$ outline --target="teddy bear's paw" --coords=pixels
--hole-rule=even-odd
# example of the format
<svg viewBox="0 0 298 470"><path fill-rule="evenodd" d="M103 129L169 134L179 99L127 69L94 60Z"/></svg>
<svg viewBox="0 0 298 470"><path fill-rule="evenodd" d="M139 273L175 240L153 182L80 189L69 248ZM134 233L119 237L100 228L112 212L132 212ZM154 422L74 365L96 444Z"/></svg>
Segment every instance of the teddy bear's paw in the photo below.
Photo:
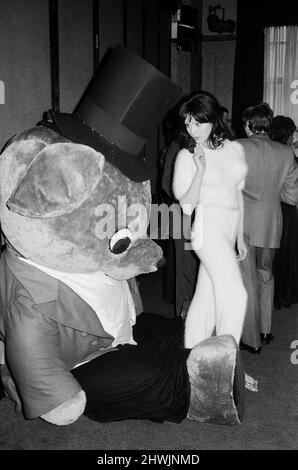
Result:
<svg viewBox="0 0 298 470"><path fill-rule="evenodd" d="M76 421L83 413L85 409L86 403L86 393L82 390L75 395L75 396L63 403L59 406L45 414L41 416L42 419L52 424L59 425L67 425L72 423Z"/></svg>
<svg viewBox="0 0 298 470"><path fill-rule="evenodd" d="M244 383L244 372L238 348L236 343L232 335L221 335L208 338L195 346L191 351L187 360L187 366L191 390L190 403L188 414L188 418L202 422L206 422L218 424L240 424L244 413L245 390Z"/></svg>

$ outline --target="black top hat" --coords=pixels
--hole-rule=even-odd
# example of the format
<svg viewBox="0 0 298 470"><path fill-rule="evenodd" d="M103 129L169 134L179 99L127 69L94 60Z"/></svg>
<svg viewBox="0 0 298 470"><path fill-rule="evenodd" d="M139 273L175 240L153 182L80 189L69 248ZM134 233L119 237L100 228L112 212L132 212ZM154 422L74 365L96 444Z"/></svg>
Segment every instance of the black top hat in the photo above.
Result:
<svg viewBox="0 0 298 470"><path fill-rule="evenodd" d="M108 59L103 68L99 69L82 98L77 108L73 114L59 113L52 113L52 118L60 133L71 140L87 145L102 153L106 159L121 170L126 176L135 181L144 181L150 177L149 170L142 155L140 154L146 142L154 130L161 122L170 108L174 105L181 95L181 89L168 78L143 59L121 46L117 46Z"/></svg>

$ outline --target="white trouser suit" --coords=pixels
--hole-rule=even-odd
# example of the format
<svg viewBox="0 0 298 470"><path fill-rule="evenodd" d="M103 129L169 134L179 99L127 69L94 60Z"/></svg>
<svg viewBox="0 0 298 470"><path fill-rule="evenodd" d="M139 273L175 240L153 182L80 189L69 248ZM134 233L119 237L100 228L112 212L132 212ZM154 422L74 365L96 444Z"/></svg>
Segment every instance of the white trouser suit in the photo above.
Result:
<svg viewBox="0 0 298 470"><path fill-rule="evenodd" d="M238 230L240 213L238 205L237 191L241 190L244 183L243 178L246 173L246 165L242 154L236 142L230 142L220 151L206 151L206 169L201 187L199 203L196 208L196 214L192 234L192 246L201 261L195 293L188 311L185 326L185 348L192 348L198 343L213 335L232 334L238 344L240 340L246 310L247 296L236 256L235 245ZM178 176L182 169L181 162L176 161L174 179L174 190L179 196L179 189L185 192L185 186L181 189L178 182L182 177L185 181L186 174ZM196 171L190 158L184 158L183 169L187 166ZM182 207L185 212L190 209L186 207Z"/></svg>
<svg viewBox="0 0 298 470"><path fill-rule="evenodd" d="M200 248L196 247L196 236L194 232L193 246L201 261L195 293L188 311L185 327L185 344L186 348L192 348L199 342L209 337L214 333L218 335L225 334L232 334L238 344L240 340L246 308L247 294L243 284L235 250L235 242L239 220L239 210L202 205L199 210L204 212L200 218L203 223L203 240Z"/></svg>

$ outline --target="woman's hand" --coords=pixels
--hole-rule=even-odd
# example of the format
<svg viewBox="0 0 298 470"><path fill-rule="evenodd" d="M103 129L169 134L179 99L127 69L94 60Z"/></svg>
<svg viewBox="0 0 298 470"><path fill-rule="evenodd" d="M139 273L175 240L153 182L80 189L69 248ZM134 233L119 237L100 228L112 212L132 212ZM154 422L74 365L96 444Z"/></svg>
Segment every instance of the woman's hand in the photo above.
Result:
<svg viewBox="0 0 298 470"><path fill-rule="evenodd" d="M203 174L206 168L206 165L205 152L203 148L200 144L197 144L194 150L193 158L198 170Z"/></svg>
<svg viewBox="0 0 298 470"><path fill-rule="evenodd" d="M245 243L243 237L238 237L237 240L237 249L238 253L237 258L238 261L242 261L244 260L246 256L248 251Z"/></svg>

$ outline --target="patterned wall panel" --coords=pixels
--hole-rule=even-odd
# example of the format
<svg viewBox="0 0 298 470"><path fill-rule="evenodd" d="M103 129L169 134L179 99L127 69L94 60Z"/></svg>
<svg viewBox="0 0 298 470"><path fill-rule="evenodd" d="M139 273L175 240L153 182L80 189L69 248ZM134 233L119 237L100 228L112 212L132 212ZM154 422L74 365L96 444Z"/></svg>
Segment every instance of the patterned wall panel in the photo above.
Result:
<svg viewBox="0 0 298 470"><path fill-rule="evenodd" d="M184 94L189 94L191 91L191 53L187 51L177 50L174 43L172 46L172 61L171 65L172 69L171 76L173 81L179 85L182 89Z"/></svg>
<svg viewBox="0 0 298 470"><path fill-rule="evenodd" d="M202 88L214 94L223 106L227 107L231 113L232 107L233 84L235 53L236 40L222 41L207 41L202 43L202 65L203 69L202 84Z"/></svg>

